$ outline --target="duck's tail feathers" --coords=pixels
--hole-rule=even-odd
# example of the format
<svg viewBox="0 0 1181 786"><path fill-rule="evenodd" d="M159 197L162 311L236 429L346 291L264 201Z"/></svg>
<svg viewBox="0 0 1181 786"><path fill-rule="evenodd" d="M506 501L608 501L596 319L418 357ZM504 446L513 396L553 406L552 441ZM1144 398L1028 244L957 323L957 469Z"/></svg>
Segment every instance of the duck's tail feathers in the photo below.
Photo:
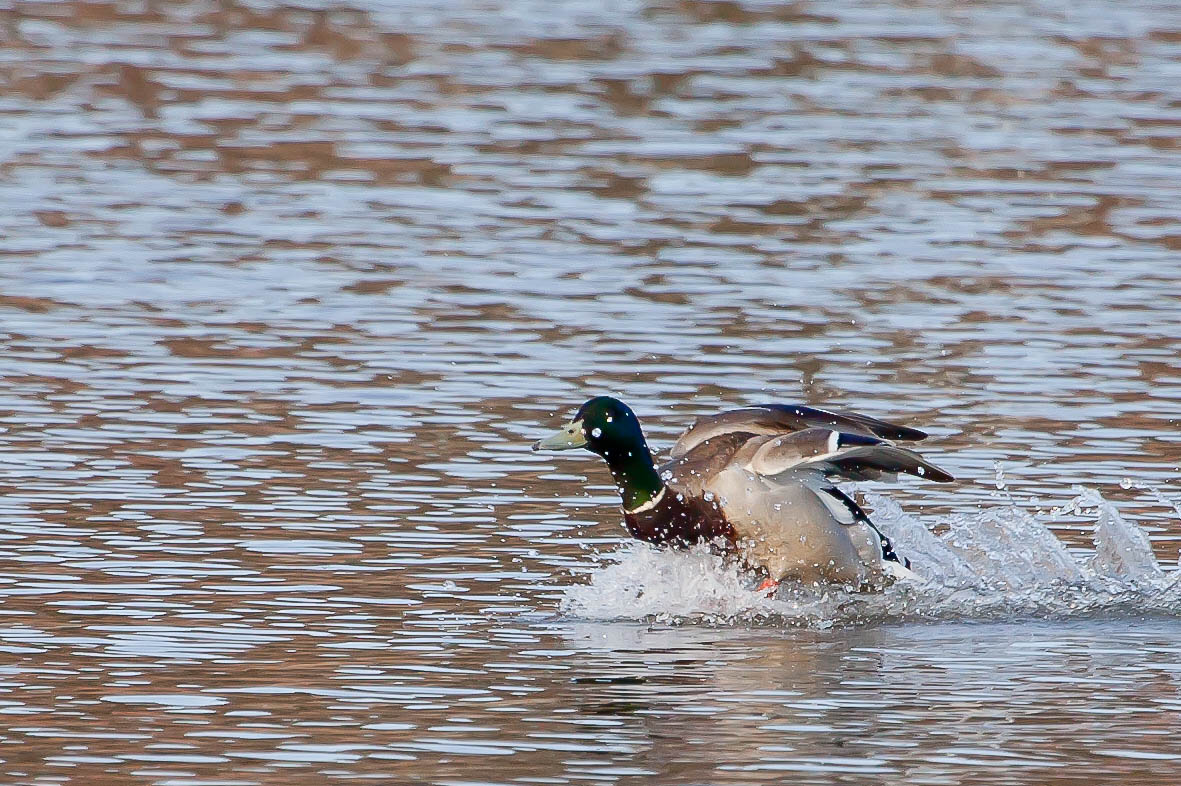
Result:
<svg viewBox="0 0 1181 786"><path fill-rule="evenodd" d="M835 486L830 486L822 489L822 491L837 501L852 517L852 523L862 523L870 527L877 535L881 545L883 562L895 562L909 570L911 561L900 558L895 551L889 538L883 534L854 499Z"/></svg>

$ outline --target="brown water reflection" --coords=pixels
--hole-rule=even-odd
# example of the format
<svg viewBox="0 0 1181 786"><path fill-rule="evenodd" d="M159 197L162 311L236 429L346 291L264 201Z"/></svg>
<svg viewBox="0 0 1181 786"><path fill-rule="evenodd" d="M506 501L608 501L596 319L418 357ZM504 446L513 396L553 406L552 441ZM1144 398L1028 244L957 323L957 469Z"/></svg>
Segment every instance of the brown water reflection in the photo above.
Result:
<svg viewBox="0 0 1181 786"><path fill-rule="evenodd" d="M1177 10L1169 3L659 3L147 2L0 3L0 378L0 597L0 780L15 783L294 783L375 779L443 783L1165 783L1179 773L1176 621L1097 620L1016 625L879 625L832 631L594 623L560 617L556 598L621 537L607 473L584 458L533 456L526 444L591 392L616 391L634 403L661 445L698 412L771 398L837 404L930 426L934 459L966 480L952 488L904 484L889 493L928 522L1005 503L1045 511L1091 485L1152 531L1159 559L1177 560L1178 513L1149 490L1118 485L1126 477L1176 497L1181 334L1176 133ZM1089 541L1066 516L1053 525L1080 549Z"/></svg>

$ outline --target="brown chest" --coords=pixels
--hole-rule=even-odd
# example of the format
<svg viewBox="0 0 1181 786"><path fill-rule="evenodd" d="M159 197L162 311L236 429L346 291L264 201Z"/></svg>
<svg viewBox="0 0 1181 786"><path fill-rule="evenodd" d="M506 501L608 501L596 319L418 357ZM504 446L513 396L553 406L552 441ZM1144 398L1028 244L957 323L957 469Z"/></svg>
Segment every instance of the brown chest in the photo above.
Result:
<svg viewBox="0 0 1181 786"><path fill-rule="evenodd" d="M682 498L668 490L650 509L635 511L624 511L627 531L635 538L659 545L671 545L683 547L720 538L732 545L735 538L733 529L719 508L702 500Z"/></svg>

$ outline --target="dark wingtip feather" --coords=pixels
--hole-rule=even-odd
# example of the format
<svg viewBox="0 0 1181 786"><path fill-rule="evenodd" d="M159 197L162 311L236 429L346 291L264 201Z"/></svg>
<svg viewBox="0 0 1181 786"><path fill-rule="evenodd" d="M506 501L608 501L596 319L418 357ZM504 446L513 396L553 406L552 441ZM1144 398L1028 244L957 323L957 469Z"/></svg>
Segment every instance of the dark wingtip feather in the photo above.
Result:
<svg viewBox="0 0 1181 786"><path fill-rule="evenodd" d="M949 483L956 480L951 474L930 463L916 453L906 448L893 447L888 450L897 455L905 455L909 460L900 461L897 466L899 470L920 478L940 483Z"/></svg>
<svg viewBox="0 0 1181 786"><path fill-rule="evenodd" d="M866 436L858 434L846 433L841 432L838 436L837 446L841 447L864 446L871 446L883 444L882 440L876 437Z"/></svg>
<svg viewBox="0 0 1181 786"><path fill-rule="evenodd" d="M925 473L922 477L929 480L940 483L947 483L954 482L955 478L949 473L934 466L929 464L925 464Z"/></svg>
<svg viewBox="0 0 1181 786"><path fill-rule="evenodd" d="M885 439L901 441L921 441L929 437L926 432L916 429L882 422L881 426L874 424L872 429L875 434Z"/></svg>

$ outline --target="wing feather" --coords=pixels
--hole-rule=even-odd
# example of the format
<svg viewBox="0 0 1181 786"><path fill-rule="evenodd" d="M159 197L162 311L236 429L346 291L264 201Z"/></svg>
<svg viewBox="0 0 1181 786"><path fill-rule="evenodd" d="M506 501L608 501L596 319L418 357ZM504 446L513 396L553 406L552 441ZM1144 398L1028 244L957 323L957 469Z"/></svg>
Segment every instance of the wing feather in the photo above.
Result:
<svg viewBox="0 0 1181 786"><path fill-rule="evenodd" d="M938 482L950 482L954 480L952 475L928 462L915 452L873 437L818 428L812 428L765 441L753 454L746 465L749 470L759 475L774 476L790 470L807 469L820 469L826 476L848 480L875 479L884 473L906 473Z"/></svg>
<svg viewBox="0 0 1181 786"><path fill-rule="evenodd" d="M878 437L886 440L917 441L927 437L925 432L857 413L833 411L801 405L765 404L722 412L716 415L699 418L675 443L669 453L675 458L684 455L704 441L729 433L744 433L752 435L782 435L814 428L830 428L844 433Z"/></svg>

